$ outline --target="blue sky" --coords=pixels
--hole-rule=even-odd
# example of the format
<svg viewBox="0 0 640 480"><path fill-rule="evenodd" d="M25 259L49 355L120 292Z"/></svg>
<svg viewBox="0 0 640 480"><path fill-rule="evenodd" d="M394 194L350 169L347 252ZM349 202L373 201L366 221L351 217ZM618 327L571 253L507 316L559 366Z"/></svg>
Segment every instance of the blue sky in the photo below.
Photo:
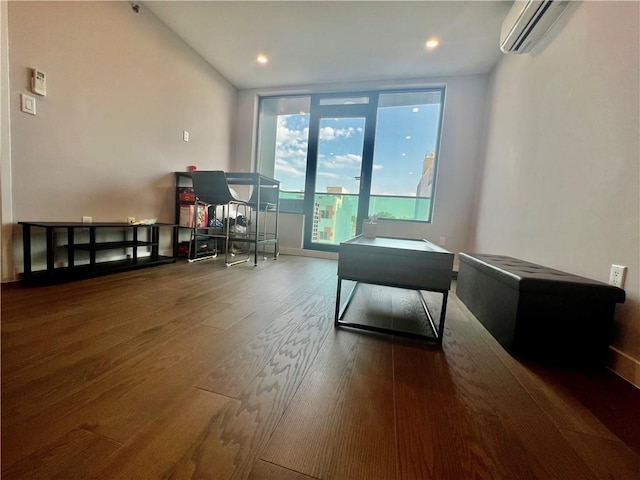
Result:
<svg viewBox="0 0 640 480"><path fill-rule="evenodd" d="M377 121L373 168L372 194L384 194L413 196L421 176L423 159L427 153L435 151L439 105L428 105L389 107L379 108ZM358 182L353 178L360 175L360 170L364 129L364 118L323 118L321 122L318 161L317 192L324 192L328 186L341 186L351 193L358 193ZM309 114L278 116L278 121L275 176L281 181L281 189L289 191L299 191L304 188Z"/></svg>

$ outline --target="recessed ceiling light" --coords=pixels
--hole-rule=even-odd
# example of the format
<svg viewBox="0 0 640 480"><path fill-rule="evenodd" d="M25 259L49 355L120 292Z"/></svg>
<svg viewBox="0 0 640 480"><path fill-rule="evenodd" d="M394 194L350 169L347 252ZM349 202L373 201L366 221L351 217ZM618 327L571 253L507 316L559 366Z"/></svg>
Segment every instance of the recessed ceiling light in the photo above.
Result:
<svg viewBox="0 0 640 480"><path fill-rule="evenodd" d="M404 158L407 154L406 153L402 153L402 155Z"/></svg>
<svg viewBox="0 0 640 480"><path fill-rule="evenodd" d="M267 59L266 55L261 54L257 56L256 61L261 64L266 64L268 61L268 57Z"/></svg>
<svg viewBox="0 0 640 480"><path fill-rule="evenodd" d="M439 44L439 42L438 40L434 38L430 38L426 43L425 45L427 49L432 49L436 48Z"/></svg>
<svg viewBox="0 0 640 480"><path fill-rule="evenodd" d="M412 136L409 135L405 136L405 140L406 138L408 140L412 138L410 137Z"/></svg>
<svg viewBox="0 0 640 480"><path fill-rule="evenodd" d="M412 110L413 113L417 113L419 112L419 108L418 107L414 107Z"/></svg>

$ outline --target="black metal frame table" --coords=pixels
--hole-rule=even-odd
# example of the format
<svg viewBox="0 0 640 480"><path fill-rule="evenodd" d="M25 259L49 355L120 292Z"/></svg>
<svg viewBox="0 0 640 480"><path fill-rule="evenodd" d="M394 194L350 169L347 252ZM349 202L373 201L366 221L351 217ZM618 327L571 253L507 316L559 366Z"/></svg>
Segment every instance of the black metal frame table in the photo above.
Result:
<svg viewBox="0 0 640 480"><path fill-rule="evenodd" d="M262 174L254 172L225 172L228 185L237 185L252 186L257 189L256 202L258 208L261 204L261 193L263 188L274 188L278 190L276 197L279 199L279 195L280 181ZM254 265L257 266L258 262L258 245L274 245L274 259L278 259L279 251L278 231L279 225L279 200L276 205L275 216L274 238L266 239L268 238L259 239L260 226L259 215L259 210L256 214L255 227L255 236L252 242L254 245ZM176 185L178 185L180 177L191 179L191 172L175 172L176 178ZM177 249L177 238L173 241Z"/></svg>
<svg viewBox="0 0 640 480"><path fill-rule="evenodd" d="M386 237L368 238L358 236L340 244L338 267L338 278L335 313L335 327L349 327L383 333L422 339L442 344L445 323L446 307L453 271L454 254L425 240L418 240ZM433 336L429 336L401 330L345 321L343 319L359 283L365 283L414 290L418 293ZM436 325L421 291L430 291L442 294L442 302L439 321ZM340 306L342 280L356 281L355 285L349 294L344 306Z"/></svg>

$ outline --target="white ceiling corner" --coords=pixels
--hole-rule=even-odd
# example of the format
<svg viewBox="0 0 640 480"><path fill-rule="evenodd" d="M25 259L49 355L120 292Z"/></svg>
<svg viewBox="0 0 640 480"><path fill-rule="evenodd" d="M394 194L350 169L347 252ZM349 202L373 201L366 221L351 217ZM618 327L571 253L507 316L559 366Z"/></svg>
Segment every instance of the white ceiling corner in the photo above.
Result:
<svg viewBox="0 0 640 480"><path fill-rule="evenodd" d="M512 3L507 1L146 1L143 6L150 10L238 89L367 81L387 81L488 73L500 57L499 40L501 24ZM425 40L433 35L442 42L435 51L428 52L424 47ZM264 67L254 60L259 53L267 54L269 61Z"/></svg>

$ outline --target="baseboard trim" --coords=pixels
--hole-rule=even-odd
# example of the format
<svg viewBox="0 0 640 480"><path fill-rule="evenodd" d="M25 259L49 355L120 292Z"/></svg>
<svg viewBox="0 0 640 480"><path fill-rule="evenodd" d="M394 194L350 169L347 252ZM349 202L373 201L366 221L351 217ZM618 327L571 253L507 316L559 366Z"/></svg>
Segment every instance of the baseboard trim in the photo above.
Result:
<svg viewBox="0 0 640 480"><path fill-rule="evenodd" d="M327 259L336 260L338 259L338 253L334 252L330 252L314 250L309 250L297 248L285 247L280 247L279 251L281 254L308 257Z"/></svg>
<svg viewBox="0 0 640 480"><path fill-rule="evenodd" d="M609 363L608 368L613 372L636 387L640 389L640 361L623 352L612 346L608 347L610 352L609 359Z"/></svg>

